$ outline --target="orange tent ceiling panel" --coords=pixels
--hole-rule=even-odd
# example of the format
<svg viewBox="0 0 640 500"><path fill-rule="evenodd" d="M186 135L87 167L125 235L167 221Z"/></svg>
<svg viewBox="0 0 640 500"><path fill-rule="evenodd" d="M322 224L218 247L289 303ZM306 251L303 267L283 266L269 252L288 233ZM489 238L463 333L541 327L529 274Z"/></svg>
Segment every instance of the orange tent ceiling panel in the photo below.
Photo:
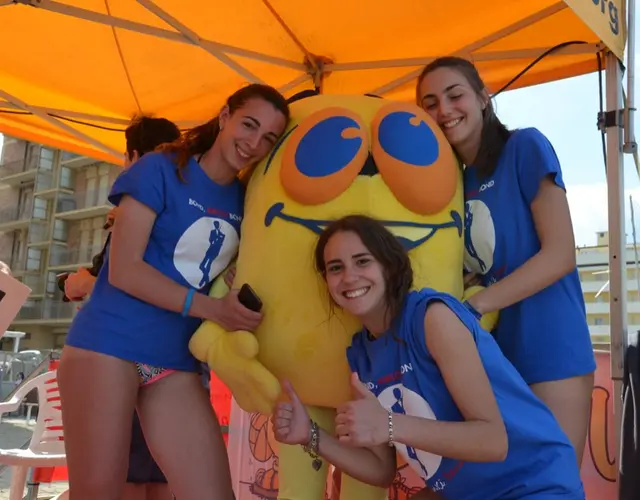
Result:
<svg viewBox="0 0 640 500"><path fill-rule="evenodd" d="M392 99L413 100L416 75L431 57L456 53L474 59L490 89L495 92L549 48L575 41L540 61L510 88L516 88L588 73L597 69L596 53L606 45L621 59L626 39L624 1L546 0L457 0L449 2L410 0L395 3L381 0L327 0L310 4L291 0L59 0L0 0L0 45L3 59L0 68L0 132L117 163L121 161L124 148L123 130L132 115L142 112L167 117L185 127L207 120L217 113L227 96L249 81L260 81L274 85L288 95L314 86L306 56L324 61L322 84L324 93L377 93Z"/></svg>

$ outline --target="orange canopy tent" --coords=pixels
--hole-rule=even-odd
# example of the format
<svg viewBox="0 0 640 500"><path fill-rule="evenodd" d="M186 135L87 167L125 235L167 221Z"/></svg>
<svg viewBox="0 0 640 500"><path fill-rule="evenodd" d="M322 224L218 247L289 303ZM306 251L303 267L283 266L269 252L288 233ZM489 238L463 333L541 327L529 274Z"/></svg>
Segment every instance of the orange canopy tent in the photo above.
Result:
<svg viewBox="0 0 640 500"><path fill-rule="evenodd" d="M325 0L311 3L289 0L0 0L0 132L98 159L121 163L125 143L122 132L133 114L144 112L166 117L186 128L215 116L227 96L248 81L270 83L288 94L315 87L329 93L372 93L393 99L412 100L415 79L422 66L438 55L455 54L473 59L492 92L537 84L593 72L601 66L607 70L606 112L599 116L602 132L606 132L609 205L612 374L616 388L616 418L619 430L621 385L627 336L625 246L622 152L636 153L632 115L635 47L634 29L635 0L611 0L457 0L449 1L406 0L396 3L380 0ZM622 97L623 62L628 30L628 102L625 110Z"/></svg>
<svg viewBox="0 0 640 500"><path fill-rule="evenodd" d="M392 99L413 99L415 75L434 56L457 53L474 59L492 90L496 91L533 60L557 46L509 88L535 84L591 72L597 69L596 53L607 47L622 60L625 43L626 24L623 0L504 0L500 1L458 0L451 2L407 0L395 5L383 0L360 1L326 0L311 4L290 0L237 0L227 1L167 0L0 0L0 111L0 129L8 134L113 162L121 163L124 140L122 130L134 113L152 112L187 126L215 116L227 96L248 81L268 82L289 94L321 83L326 93L376 93Z"/></svg>

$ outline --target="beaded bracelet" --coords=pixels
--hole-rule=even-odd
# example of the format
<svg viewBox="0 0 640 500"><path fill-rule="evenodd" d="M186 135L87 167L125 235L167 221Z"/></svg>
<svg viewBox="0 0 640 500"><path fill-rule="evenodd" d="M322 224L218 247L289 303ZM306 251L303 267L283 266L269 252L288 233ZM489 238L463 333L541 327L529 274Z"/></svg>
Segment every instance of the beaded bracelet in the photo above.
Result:
<svg viewBox="0 0 640 500"><path fill-rule="evenodd" d="M394 437L393 418L393 414L391 409L388 409L388 443L389 447L394 447Z"/></svg>
<svg viewBox="0 0 640 500"><path fill-rule="evenodd" d="M311 420L310 422L311 426L310 433L311 434L308 444L303 446L303 450L310 455L313 460L312 462L312 466L314 470L319 471L322 465L322 461L319 457L318 453L319 443L319 427L315 422Z"/></svg>

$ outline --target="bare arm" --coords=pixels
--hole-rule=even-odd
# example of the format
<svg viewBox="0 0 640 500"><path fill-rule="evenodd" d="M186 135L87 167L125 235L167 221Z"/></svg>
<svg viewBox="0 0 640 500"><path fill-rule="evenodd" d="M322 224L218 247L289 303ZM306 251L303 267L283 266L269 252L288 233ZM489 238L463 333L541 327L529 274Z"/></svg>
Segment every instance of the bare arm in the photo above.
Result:
<svg viewBox="0 0 640 500"><path fill-rule="evenodd" d="M393 418L395 441L427 452L460 460L474 462L491 462L504 460L508 450L507 435L495 397L472 336L467 328L447 306L441 303L434 303L428 307L425 317L426 344L440 370L447 388L464 418L462 422L438 421L415 417L395 414Z"/></svg>
<svg viewBox="0 0 640 500"><path fill-rule="evenodd" d="M568 202L564 190L555 184L549 177L544 177L541 182L538 192L531 205L531 209L537 234L541 243L541 250L508 276L470 298L469 302L481 314L497 311L528 298L546 288L573 270L576 265L574 236Z"/></svg>
<svg viewBox="0 0 640 500"><path fill-rule="evenodd" d="M395 477L396 465L396 457L395 450L387 445L357 446L351 445L341 441L332 435L319 428L318 454L337 468L351 476L365 483L382 487L389 487ZM289 398L290 402L279 402L276 406L272 421L275 438L279 442L290 445L304 445L310 442L311 430L309 415L305 406L302 402L289 381L284 380L282 385L285 392ZM363 387L356 387L356 398L361 399L367 398L381 408L376 398ZM337 425L336 430L341 426L339 414L336 418ZM383 411L383 417L386 423L386 411Z"/></svg>
<svg viewBox="0 0 640 500"><path fill-rule="evenodd" d="M146 263L143 258L156 217L153 210L129 196L124 195L119 205L118 223L113 226L113 232L110 248L109 282L114 286L139 299L161 308L176 312L181 312L185 302L188 288L177 283ZM216 300L196 292L190 312L191 316L214 320L216 316Z"/></svg>
<svg viewBox="0 0 640 500"><path fill-rule="evenodd" d="M392 484L397 469L395 448L391 448L387 444L368 448L347 445L342 443L332 435L320 430L320 435L318 453L325 459L336 467L350 476L366 484L387 488Z"/></svg>
<svg viewBox="0 0 640 500"><path fill-rule="evenodd" d="M118 222L113 227L113 233L110 249L109 282L114 286L139 299L164 309L180 313L184 306L188 289L169 278L145 262L143 258L156 217L153 210L129 196L124 195L119 205ZM195 293L189 312L190 316L213 321L229 331L243 330L253 331L262 319L262 315L244 307L237 299L238 290L233 290L221 299L216 299L201 293Z"/></svg>

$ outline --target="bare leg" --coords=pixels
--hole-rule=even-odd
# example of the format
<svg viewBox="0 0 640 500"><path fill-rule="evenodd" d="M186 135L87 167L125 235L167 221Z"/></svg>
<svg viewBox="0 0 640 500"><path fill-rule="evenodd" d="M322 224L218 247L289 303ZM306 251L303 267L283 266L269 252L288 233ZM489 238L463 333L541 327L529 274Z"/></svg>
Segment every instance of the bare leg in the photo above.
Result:
<svg viewBox="0 0 640 500"><path fill-rule="evenodd" d="M154 458L166 476L171 489L179 500L233 500L231 477L227 454L220 427L199 375L195 373L176 372L141 388L138 400L138 412L146 439Z"/></svg>
<svg viewBox="0 0 640 500"><path fill-rule="evenodd" d="M560 426L567 435L574 447L579 466L581 466L588 430L590 415L591 398L594 385L594 374L562 380L532 384L531 389L550 409L556 418Z"/></svg>
<svg viewBox="0 0 640 500"><path fill-rule="evenodd" d="M125 483L121 500L148 500L146 490L144 484L130 483Z"/></svg>
<svg viewBox="0 0 640 500"><path fill-rule="evenodd" d="M146 500L173 500L173 495L170 489L168 484L164 483L148 483L146 486Z"/></svg>
<svg viewBox="0 0 640 500"><path fill-rule="evenodd" d="M58 373L70 489L69 500L120 500L126 481L131 425L139 383L136 371L133 364L113 357L67 346L63 350Z"/></svg>

